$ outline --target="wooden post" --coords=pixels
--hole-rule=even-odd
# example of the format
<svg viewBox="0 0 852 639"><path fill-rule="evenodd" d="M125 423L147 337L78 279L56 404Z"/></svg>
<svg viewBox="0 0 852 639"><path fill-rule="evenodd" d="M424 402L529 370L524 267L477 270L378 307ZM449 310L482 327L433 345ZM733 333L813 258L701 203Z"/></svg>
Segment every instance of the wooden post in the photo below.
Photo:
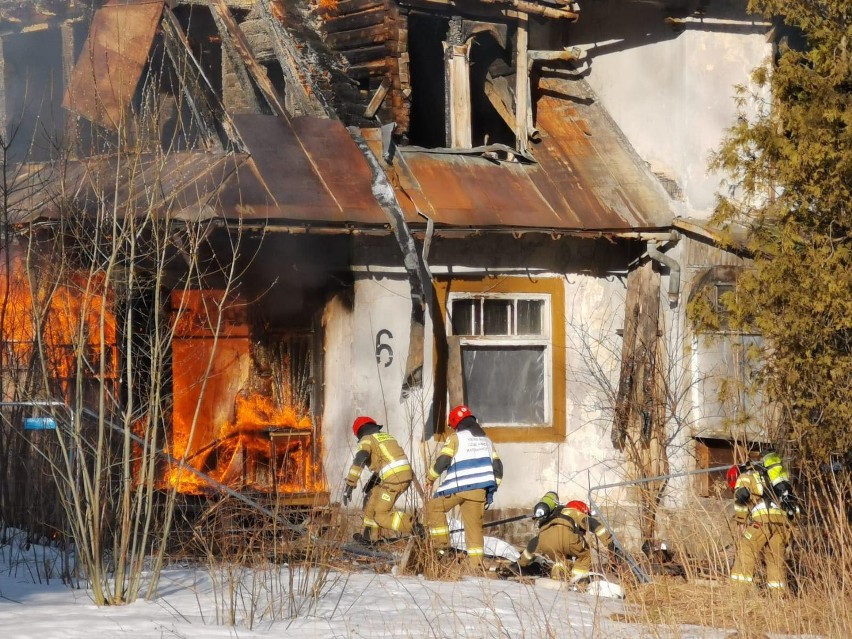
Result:
<svg viewBox="0 0 852 639"><path fill-rule="evenodd" d="M517 23L516 48L516 76L515 99L515 123L516 149L523 154L528 153L528 122L530 99L529 74L528 43L528 18L524 15L519 15Z"/></svg>
<svg viewBox="0 0 852 639"><path fill-rule="evenodd" d="M453 44L445 41L444 45L446 65L448 118L448 147L453 148L472 148L471 115L471 104L469 70L469 44Z"/></svg>
<svg viewBox="0 0 852 639"><path fill-rule="evenodd" d="M448 351L447 372L447 387L449 402L449 406L455 406L465 403L463 387L463 370L460 339L458 336L447 336Z"/></svg>

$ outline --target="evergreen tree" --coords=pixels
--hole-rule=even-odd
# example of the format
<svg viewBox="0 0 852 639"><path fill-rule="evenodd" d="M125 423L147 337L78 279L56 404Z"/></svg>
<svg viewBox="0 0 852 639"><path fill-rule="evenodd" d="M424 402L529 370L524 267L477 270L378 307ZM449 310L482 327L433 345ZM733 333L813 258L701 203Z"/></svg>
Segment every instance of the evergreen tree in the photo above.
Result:
<svg viewBox="0 0 852 639"><path fill-rule="evenodd" d="M741 114L714 158L713 167L725 170L732 179L727 193L718 200L717 222L745 224L748 229L749 247L755 256L754 267L740 278L737 293L723 299L739 326L751 325L765 336L767 346L764 382L767 394L781 409L781 437L811 460L825 460L830 454L852 450L852 196L852 2L848 0L751 0L749 10L768 16L783 16L785 25L798 29L804 37L803 47L793 48L781 38L774 58L753 72L754 90L739 89Z"/></svg>

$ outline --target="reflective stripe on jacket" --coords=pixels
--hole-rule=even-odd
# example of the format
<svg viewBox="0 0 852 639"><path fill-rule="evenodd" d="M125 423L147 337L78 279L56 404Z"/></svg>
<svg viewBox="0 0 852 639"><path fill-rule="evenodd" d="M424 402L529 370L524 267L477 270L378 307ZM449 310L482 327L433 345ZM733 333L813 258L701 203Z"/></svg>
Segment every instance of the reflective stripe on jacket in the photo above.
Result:
<svg viewBox="0 0 852 639"><path fill-rule="evenodd" d="M746 488L749 492L749 502L744 505L735 505L735 518L740 523L744 523L749 516L753 521L768 522L781 522L786 521L786 513L769 495L765 495L765 488L762 480L756 471L748 471L739 476L736 483L735 491L740 488Z"/></svg>
<svg viewBox="0 0 852 639"><path fill-rule="evenodd" d="M378 475L382 481L390 480L399 481L410 481L413 476L412 469L408 458L403 449L392 435L385 433L380 432L362 437L359 441L359 451L365 451L369 456L369 469ZM348 481L352 483L356 482L363 469L355 463L350 470Z"/></svg>
<svg viewBox="0 0 852 639"><path fill-rule="evenodd" d="M497 484L493 466L494 451L492 443L487 437L475 435L468 431L459 431L450 436L457 439L458 445L452 456L452 460L435 494L437 496L445 496L468 490L496 488ZM453 442L448 441L441 453L454 449Z"/></svg>

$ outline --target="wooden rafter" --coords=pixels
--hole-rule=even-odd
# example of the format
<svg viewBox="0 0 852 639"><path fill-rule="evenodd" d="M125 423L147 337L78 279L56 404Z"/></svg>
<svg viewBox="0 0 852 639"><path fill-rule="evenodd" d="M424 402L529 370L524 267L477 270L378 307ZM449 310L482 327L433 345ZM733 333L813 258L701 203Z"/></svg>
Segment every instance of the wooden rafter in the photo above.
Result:
<svg viewBox="0 0 852 639"><path fill-rule="evenodd" d="M208 99L209 94L202 83L206 80L198 67L181 26L171 9L166 7L163 15L162 26L166 51L182 86L185 99L205 139L208 149L222 149L222 143L216 128L217 115L213 111L218 111L219 119L223 121L223 127L227 127L223 117L224 110L215 108Z"/></svg>
<svg viewBox="0 0 852 639"><path fill-rule="evenodd" d="M286 88L285 103L291 115L311 115L330 118L334 111L324 102L322 95L313 85L310 72L293 39L282 24L270 0L257 0L256 5L260 10L266 24L275 54L284 75Z"/></svg>
<svg viewBox="0 0 852 639"><path fill-rule="evenodd" d="M252 78L269 106L275 114L285 117L290 116L280 99L277 92L266 74L266 70L254 56L245 35L233 15L225 0L210 0L210 6L224 44L226 38L242 62L242 67Z"/></svg>

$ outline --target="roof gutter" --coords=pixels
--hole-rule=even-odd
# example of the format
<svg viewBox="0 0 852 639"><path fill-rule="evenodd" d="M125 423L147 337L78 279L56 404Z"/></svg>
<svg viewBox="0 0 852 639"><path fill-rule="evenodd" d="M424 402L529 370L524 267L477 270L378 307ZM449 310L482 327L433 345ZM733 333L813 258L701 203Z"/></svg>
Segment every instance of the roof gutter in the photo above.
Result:
<svg viewBox="0 0 852 639"><path fill-rule="evenodd" d="M681 266L674 258L661 252L658 248L659 242L655 241L647 243L647 254L653 260L669 268L669 280L668 295L670 307L676 307L679 300L679 293L681 274ZM679 239L679 234L675 233L676 237L672 241L674 245Z"/></svg>

